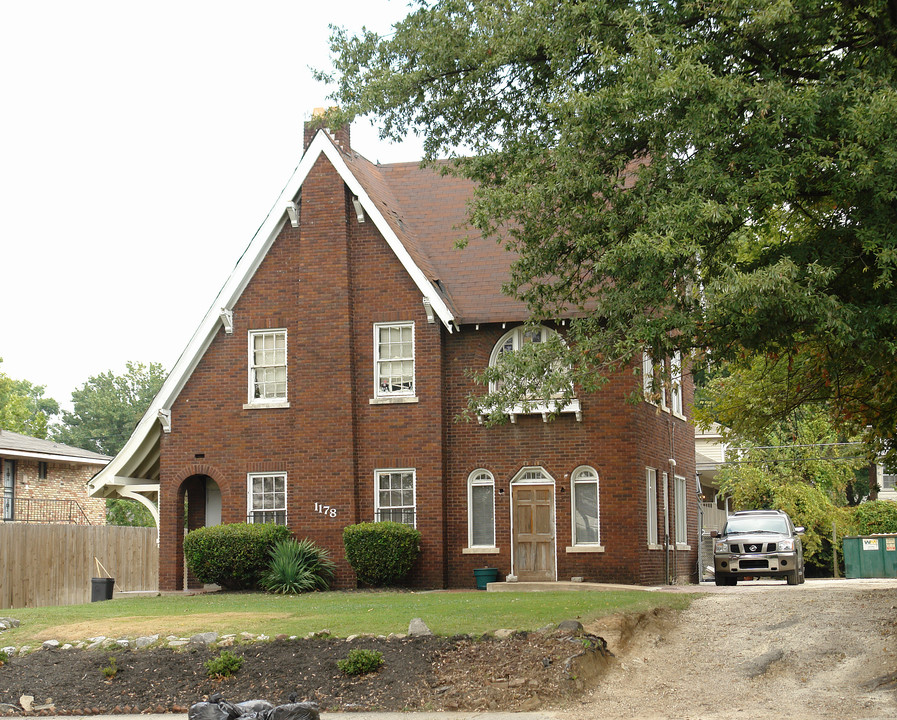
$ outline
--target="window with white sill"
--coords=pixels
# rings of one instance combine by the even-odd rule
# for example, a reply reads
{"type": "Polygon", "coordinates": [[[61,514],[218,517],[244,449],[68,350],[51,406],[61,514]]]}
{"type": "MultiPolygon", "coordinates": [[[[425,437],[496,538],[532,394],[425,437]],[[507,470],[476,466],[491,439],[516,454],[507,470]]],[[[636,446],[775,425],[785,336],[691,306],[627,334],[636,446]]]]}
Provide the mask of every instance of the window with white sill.
{"type": "Polygon", "coordinates": [[[287,332],[284,328],[275,330],[249,331],[249,404],[262,406],[287,403],[287,332]]]}
{"type": "Polygon", "coordinates": [[[415,476],[417,472],[413,469],[381,469],[375,471],[375,522],[392,521],[416,527],[415,476]]]}
{"type": "Polygon", "coordinates": [[[600,530],[599,479],[595,468],[584,466],[574,471],[571,481],[572,487],[572,502],[574,511],[573,542],[574,546],[599,546],[601,541],[600,530]]]}
{"type": "Polygon", "coordinates": [[[374,324],[374,370],[375,398],[380,399],[415,397],[415,359],[414,322],[396,322],[374,324]]]}
{"type": "Polygon", "coordinates": [[[468,548],[495,548],[495,517],[494,486],[495,482],[492,473],[484,469],[478,469],[471,473],[468,479],[468,548]]]}
{"type": "Polygon", "coordinates": [[[681,476],[674,476],[674,536],[676,545],[685,545],[688,541],[687,516],[687,488],[686,479],[681,476]]]}
{"type": "Polygon", "coordinates": [[[682,359],[681,352],[677,350],[673,355],[670,366],[670,386],[671,410],[674,415],[681,417],[683,416],[682,381],[682,359]]]}
{"type": "MultiPolygon", "coordinates": [[[[519,351],[529,344],[539,344],[547,342],[556,335],[555,331],[544,326],[538,326],[534,327],[522,325],[512,329],[503,335],[495,345],[490,357],[490,367],[496,367],[500,363],[503,356],[519,351]]],[[[569,401],[562,407],[558,407],[552,400],[558,400],[564,397],[564,393],[557,393],[544,400],[528,397],[526,402],[504,411],[511,416],[512,422],[518,414],[545,414],[550,412],[573,413],[580,419],[580,404],[578,399],[574,398],[569,401]]],[[[490,381],[489,389],[490,393],[499,392],[503,386],[503,381],[490,381]]],[[[528,378],[517,378],[522,387],[538,384],[538,381],[529,382],[528,378]]]]}
{"type": "Polygon", "coordinates": [[[249,473],[248,478],[247,521],[251,523],[273,523],[286,526],[286,483],[287,477],[285,473],[249,473]]]}
{"type": "Polygon", "coordinates": [[[646,481],[645,485],[646,489],[647,525],[647,542],[649,546],[656,546],[658,543],[658,528],[657,519],[658,515],[657,494],[657,470],[654,468],[646,468],[646,481]]]}

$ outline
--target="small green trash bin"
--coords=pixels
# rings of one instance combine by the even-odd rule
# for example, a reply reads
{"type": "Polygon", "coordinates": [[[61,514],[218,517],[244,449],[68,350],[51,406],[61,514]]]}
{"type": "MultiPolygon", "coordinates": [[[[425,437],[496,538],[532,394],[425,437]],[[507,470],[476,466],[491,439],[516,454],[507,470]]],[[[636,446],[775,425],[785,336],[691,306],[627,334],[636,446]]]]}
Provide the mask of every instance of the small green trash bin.
{"type": "Polygon", "coordinates": [[[488,582],[496,582],[498,578],[498,568],[476,568],[474,572],[477,590],[486,590],[488,582]]]}
{"type": "Polygon", "coordinates": [[[879,535],[848,537],[843,538],[843,554],[845,566],[845,574],[847,578],[892,578],[897,577],[897,535],[879,535]]]}

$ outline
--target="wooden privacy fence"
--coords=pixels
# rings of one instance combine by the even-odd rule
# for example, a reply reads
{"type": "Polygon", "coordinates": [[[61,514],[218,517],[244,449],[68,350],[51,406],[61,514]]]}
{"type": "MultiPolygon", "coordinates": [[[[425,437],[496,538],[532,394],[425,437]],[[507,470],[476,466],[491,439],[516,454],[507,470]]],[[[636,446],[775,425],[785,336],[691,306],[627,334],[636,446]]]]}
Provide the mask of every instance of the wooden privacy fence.
{"type": "Polygon", "coordinates": [[[57,525],[34,525],[15,523],[0,523],[0,608],[35,607],[84,603],[91,600],[91,579],[97,576],[97,559],[114,579],[116,591],[158,590],[158,552],[156,528],[105,526],[57,525]]]}

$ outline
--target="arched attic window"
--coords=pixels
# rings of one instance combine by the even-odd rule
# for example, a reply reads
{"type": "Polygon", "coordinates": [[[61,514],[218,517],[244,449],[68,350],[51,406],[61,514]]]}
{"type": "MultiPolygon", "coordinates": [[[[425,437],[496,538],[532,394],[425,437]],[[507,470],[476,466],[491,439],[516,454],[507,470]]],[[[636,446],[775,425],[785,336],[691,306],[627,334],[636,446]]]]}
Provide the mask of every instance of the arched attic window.
{"type": "MultiPolygon", "coordinates": [[[[557,333],[549,328],[541,325],[535,327],[520,325],[510,330],[501,337],[493,348],[489,361],[490,367],[496,366],[504,354],[518,351],[526,345],[546,342],[557,333]]],[[[516,422],[517,416],[525,414],[540,414],[546,422],[550,413],[554,412],[575,414],[578,421],[582,420],[580,401],[576,398],[572,398],[564,407],[555,407],[550,403],[533,401],[525,406],[517,405],[504,411],[509,415],[512,424],[516,422]]],[[[493,381],[488,388],[491,394],[501,389],[501,383],[493,381]]]]}

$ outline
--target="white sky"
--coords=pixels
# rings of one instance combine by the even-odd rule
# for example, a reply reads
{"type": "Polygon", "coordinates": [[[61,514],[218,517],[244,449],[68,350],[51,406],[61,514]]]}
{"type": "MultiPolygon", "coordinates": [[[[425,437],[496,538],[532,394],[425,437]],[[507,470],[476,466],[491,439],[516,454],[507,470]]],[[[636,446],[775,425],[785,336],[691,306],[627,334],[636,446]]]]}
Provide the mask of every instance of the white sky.
{"type": "MultiPolygon", "coordinates": [[[[0,373],[46,386],[45,395],[69,407],[71,393],[93,375],[109,370],[121,374],[127,361],[158,362],[171,369],[300,159],[303,123],[314,108],[327,105],[328,88],[314,81],[308,66],[329,69],[328,24],[384,32],[410,10],[405,2],[394,0],[265,1],[157,0],[151,3],[128,0],[31,0],[0,4],[0,260],[0,373]]],[[[352,125],[352,146],[373,161],[392,162],[419,159],[421,151],[417,141],[399,147],[385,144],[366,120],[352,125]]]]}

